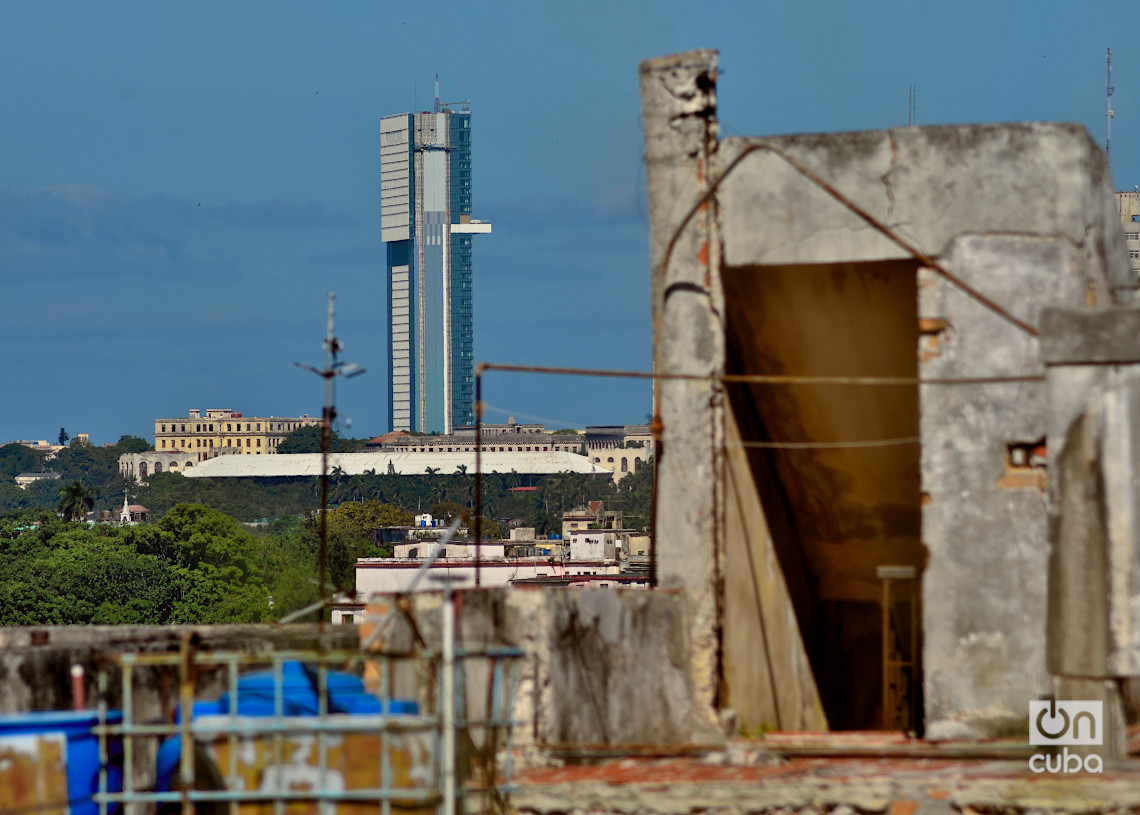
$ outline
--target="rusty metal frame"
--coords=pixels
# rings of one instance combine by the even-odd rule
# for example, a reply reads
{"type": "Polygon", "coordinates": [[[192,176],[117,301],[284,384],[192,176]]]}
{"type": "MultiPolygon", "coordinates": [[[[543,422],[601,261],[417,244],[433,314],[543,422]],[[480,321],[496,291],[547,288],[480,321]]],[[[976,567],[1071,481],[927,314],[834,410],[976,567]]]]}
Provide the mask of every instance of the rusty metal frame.
{"type": "MultiPolygon", "coordinates": [[[[265,654],[198,650],[195,639],[187,636],[178,652],[116,654],[102,659],[98,679],[99,787],[94,799],[103,815],[113,806],[179,804],[184,815],[193,815],[197,805],[227,803],[230,815],[238,815],[241,804],[272,803],[275,815],[284,815],[287,803],[314,802],[324,807],[344,803],[375,803],[380,815],[391,815],[394,803],[434,809],[444,815],[452,815],[444,805],[441,744],[445,742],[441,711],[445,706],[442,683],[431,679],[427,694],[429,711],[415,715],[367,714],[330,714],[327,671],[378,662],[379,698],[390,699],[391,664],[398,661],[426,663],[428,677],[439,677],[442,654],[422,649],[409,653],[394,654],[360,651],[277,651],[265,654]],[[283,776],[276,776],[273,790],[238,790],[238,739],[267,739],[275,765],[283,764],[285,738],[292,735],[313,735],[317,752],[317,781],[312,790],[289,789],[283,776]],[[328,738],[351,733],[375,734],[379,743],[379,787],[334,790],[329,782],[328,738]],[[164,668],[177,672],[182,715],[179,723],[139,723],[133,712],[139,668],[164,668]],[[139,788],[133,765],[140,740],[155,743],[174,735],[181,739],[179,778],[181,789],[162,792],[139,788]],[[424,787],[393,786],[392,738],[417,733],[431,737],[431,783],[424,787]],[[284,716],[283,663],[295,660],[317,669],[318,716],[284,716]],[[238,676],[243,669],[269,667],[274,673],[274,715],[263,717],[238,716],[238,676]],[[234,703],[229,714],[217,714],[226,721],[196,722],[192,712],[199,672],[224,669],[227,688],[234,703]],[[195,753],[198,740],[222,738],[228,743],[228,767],[218,767],[227,788],[219,791],[195,790],[195,753]],[[110,741],[121,740],[123,747],[123,788],[119,793],[108,790],[110,741]],[[109,723],[108,698],[112,672],[121,673],[122,722],[109,723]]],[[[523,723],[512,716],[523,653],[518,648],[456,649],[454,659],[462,667],[468,659],[490,660],[492,677],[488,687],[494,701],[482,716],[470,716],[465,709],[464,667],[457,668],[453,706],[458,712],[452,738],[473,747],[472,731],[483,731],[485,742],[507,754],[500,769],[494,757],[480,766],[481,774],[458,792],[468,798],[481,793],[486,806],[506,813],[507,797],[512,789],[512,729],[523,723]]]]}

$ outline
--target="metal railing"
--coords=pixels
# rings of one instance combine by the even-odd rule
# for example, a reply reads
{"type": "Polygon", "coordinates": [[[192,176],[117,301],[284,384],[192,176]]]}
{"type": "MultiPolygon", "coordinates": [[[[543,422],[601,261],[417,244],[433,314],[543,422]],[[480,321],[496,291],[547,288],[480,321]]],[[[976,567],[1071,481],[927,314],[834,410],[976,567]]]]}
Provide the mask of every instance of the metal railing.
{"type": "Polygon", "coordinates": [[[180,811],[192,815],[198,806],[211,813],[282,815],[351,813],[363,806],[370,812],[430,812],[448,815],[461,809],[457,800],[462,795],[468,812],[505,810],[511,786],[512,709],[522,652],[514,648],[453,649],[450,655],[421,648],[397,654],[356,651],[278,651],[261,654],[198,650],[189,636],[178,653],[122,653],[105,658],[99,674],[98,732],[101,770],[96,800],[101,815],[126,806],[131,813],[180,811]],[[143,675],[154,681],[155,671],[178,677],[178,721],[140,720],[135,711],[143,675]],[[330,691],[330,673],[346,672],[361,676],[371,695],[380,700],[379,712],[346,712],[330,691]],[[272,677],[272,714],[244,715],[238,702],[255,694],[240,689],[240,677],[252,668],[268,669],[272,677]],[[291,716],[284,680],[285,666],[293,661],[303,665],[315,695],[316,711],[291,716]],[[178,766],[165,789],[156,788],[157,773],[147,772],[161,742],[170,756],[176,739],[178,766]],[[196,714],[195,703],[204,685],[227,690],[228,709],[196,714]],[[108,701],[114,672],[120,674],[122,722],[110,722],[108,701]],[[121,743],[122,789],[110,789],[110,764],[121,743]],[[393,711],[396,686],[406,694],[412,689],[415,712],[393,711]],[[472,687],[486,683],[486,698],[473,705],[472,687]]]}

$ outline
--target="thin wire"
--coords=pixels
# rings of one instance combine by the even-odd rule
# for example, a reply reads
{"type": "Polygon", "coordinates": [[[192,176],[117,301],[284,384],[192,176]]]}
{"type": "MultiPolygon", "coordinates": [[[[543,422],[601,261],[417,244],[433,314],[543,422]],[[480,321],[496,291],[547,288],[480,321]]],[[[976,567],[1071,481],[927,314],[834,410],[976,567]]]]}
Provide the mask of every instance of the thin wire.
{"type": "Polygon", "coordinates": [[[661,373],[622,370],[543,366],[516,365],[480,362],[476,367],[478,372],[493,371],[616,378],[705,381],[712,380],[729,383],[788,385],[802,384],[809,385],[854,385],[899,386],[927,385],[944,386],[1017,383],[1026,382],[1044,382],[1045,376],[1038,374],[983,377],[935,378],[903,377],[781,375],[757,374],[711,374],[661,373]]]}
{"type": "MultiPolygon", "coordinates": [[[[1031,325],[1015,317],[1005,309],[958,278],[927,254],[911,244],[865,210],[847,198],[824,179],[777,147],[767,142],[755,142],[750,144],[726,166],[725,170],[713,181],[680,221],[669,242],[660,267],[660,273],[663,280],[675,247],[684,229],[699,210],[711,199],[718,188],[749,154],[762,150],[771,152],[885,237],[924,265],[950,282],[972,298],[1030,336],[1038,337],[1038,331],[1031,325]]],[[[661,319],[664,304],[657,311],[655,338],[660,336],[661,319]]]]}
{"type": "Polygon", "coordinates": [[[725,448],[754,448],[777,449],[851,449],[896,446],[922,443],[921,437],[903,437],[890,439],[851,441],[827,442],[792,442],[788,441],[764,442],[743,441],[739,442],[727,442],[721,445],[725,448]]]}
{"type": "Polygon", "coordinates": [[[484,410],[501,414],[508,417],[515,416],[538,421],[551,425],[556,425],[561,428],[571,428],[580,429],[586,426],[581,423],[534,415],[519,411],[506,409],[494,406],[484,402],[484,410]]]}

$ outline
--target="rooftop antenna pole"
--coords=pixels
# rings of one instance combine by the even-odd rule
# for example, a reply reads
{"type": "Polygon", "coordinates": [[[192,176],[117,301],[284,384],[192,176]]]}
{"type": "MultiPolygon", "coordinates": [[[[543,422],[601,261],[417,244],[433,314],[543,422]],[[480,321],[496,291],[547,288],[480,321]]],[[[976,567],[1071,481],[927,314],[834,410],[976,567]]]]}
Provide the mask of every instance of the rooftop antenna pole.
{"type": "Polygon", "coordinates": [[[326,589],[327,557],[328,456],[330,450],[332,425],[336,415],[332,400],[332,381],[336,376],[353,377],[365,372],[356,364],[339,361],[338,356],[343,346],[334,334],[334,307],[335,293],[330,291],[328,297],[326,338],[322,344],[326,351],[326,365],[323,370],[298,362],[297,366],[321,376],[325,382],[325,402],[322,413],[321,434],[321,466],[320,487],[321,503],[319,523],[319,592],[318,621],[320,634],[324,634],[324,601],[326,589]]]}
{"type": "Polygon", "coordinates": [[[439,75],[437,71],[435,75],[433,112],[438,114],[441,110],[441,105],[439,91],[439,75]]]}
{"type": "Polygon", "coordinates": [[[908,126],[914,126],[916,122],[916,87],[911,83],[908,87],[908,126]]]}
{"type": "Polygon", "coordinates": [[[1111,78],[1112,72],[1112,53],[1111,48],[1107,48],[1107,55],[1106,98],[1106,135],[1105,146],[1106,158],[1111,168],[1110,150],[1111,132],[1111,120],[1114,118],[1115,114],[1111,107],[1111,97],[1114,93],[1114,89],[1111,78]]]}

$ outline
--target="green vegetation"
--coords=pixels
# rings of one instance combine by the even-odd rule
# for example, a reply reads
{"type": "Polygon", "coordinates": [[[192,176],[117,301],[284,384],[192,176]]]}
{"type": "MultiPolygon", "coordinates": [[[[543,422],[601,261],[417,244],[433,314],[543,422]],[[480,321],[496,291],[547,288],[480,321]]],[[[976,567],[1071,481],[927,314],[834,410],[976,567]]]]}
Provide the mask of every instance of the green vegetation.
{"type": "Polygon", "coordinates": [[[635,472],[626,474],[617,486],[615,498],[610,501],[616,508],[622,509],[624,526],[633,529],[648,529],[652,526],[654,475],[654,462],[652,456],[635,472]]]}
{"type": "MultiPolygon", "coordinates": [[[[281,442],[276,449],[276,453],[321,453],[321,429],[319,425],[312,425],[299,428],[290,432],[281,442]]],[[[368,439],[342,438],[333,430],[331,434],[330,445],[330,452],[353,452],[359,446],[363,445],[368,439]]]]}
{"type": "Polygon", "coordinates": [[[43,455],[35,452],[24,445],[12,443],[0,447],[0,475],[9,480],[21,473],[42,471],[43,455]]]}
{"type": "Polygon", "coordinates": [[[116,506],[122,505],[123,488],[128,488],[131,502],[146,506],[150,510],[152,520],[163,515],[174,506],[181,503],[198,503],[220,511],[242,522],[252,522],[305,514],[319,507],[319,489],[314,478],[260,480],[224,478],[187,478],[178,473],[158,473],[148,477],[146,485],[128,485],[120,481],[116,506]]]}
{"type": "MultiPolygon", "coordinates": [[[[276,452],[280,454],[317,453],[321,452],[321,427],[317,424],[298,428],[290,432],[278,445],[276,452]]],[[[337,434],[333,430],[332,437],[332,445],[334,449],[338,439],[337,434]]]]}
{"type": "MultiPolygon", "coordinates": [[[[143,440],[125,437],[116,445],[104,448],[74,442],[50,464],[62,479],[38,482],[21,491],[8,479],[0,483],[0,625],[217,623],[270,621],[313,602],[318,596],[319,482],[314,478],[260,480],[188,478],[176,473],[158,473],[141,485],[118,478],[117,460],[120,453],[145,447],[143,440]],[[132,502],[149,508],[150,523],[129,527],[106,524],[89,525],[62,519],[82,517],[90,508],[118,510],[126,489],[132,502]],[[241,523],[271,519],[248,527],[241,523]]],[[[461,516],[470,527],[474,500],[474,473],[460,471],[445,473],[433,468],[432,474],[406,475],[370,472],[362,475],[330,474],[327,562],[329,583],[348,592],[354,590],[354,562],[358,557],[391,555],[371,542],[373,527],[411,525],[413,514],[425,510],[445,522],[461,516]]],[[[483,535],[494,538],[513,525],[534,526],[539,535],[561,533],[561,513],[596,499],[624,512],[626,528],[645,529],[651,522],[653,462],[614,485],[611,481],[572,473],[542,476],[488,473],[482,475],[483,535]]],[[[0,463],[18,471],[35,470],[36,452],[0,448],[0,463]]]]}
{"type": "MultiPolygon", "coordinates": [[[[338,588],[355,589],[355,560],[361,557],[380,556],[391,556],[391,551],[378,549],[372,544],[371,529],[387,526],[410,526],[413,521],[413,514],[397,505],[375,501],[345,503],[329,512],[327,520],[327,553],[328,579],[338,588]]],[[[319,547],[319,517],[312,517],[306,520],[304,533],[315,551],[319,547]]]]}
{"type": "Polygon", "coordinates": [[[47,461],[42,453],[14,443],[0,447],[0,513],[26,509],[55,507],[59,503],[61,486],[77,482],[96,500],[90,506],[97,511],[121,508],[123,492],[127,485],[119,475],[118,461],[121,454],[146,451],[152,449],[145,440],[132,436],[122,436],[117,443],[102,448],[75,439],[51,461],[47,461]],[[60,474],[60,480],[45,480],[29,485],[26,490],[16,487],[12,477],[22,472],[37,472],[52,471],[60,474]]]}
{"type": "Polygon", "coordinates": [[[75,481],[57,491],[60,499],[57,510],[65,521],[76,521],[84,519],[88,512],[93,509],[99,490],[85,488],[79,481],[75,481]]]}
{"type": "Polygon", "coordinates": [[[46,512],[23,512],[0,516],[0,625],[84,624],[132,624],[260,622],[273,616],[268,597],[278,577],[268,573],[256,538],[223,514],[197,505],[178,505],[157,524],[132,527],[96,526],[63,521],[46,512]]]}

